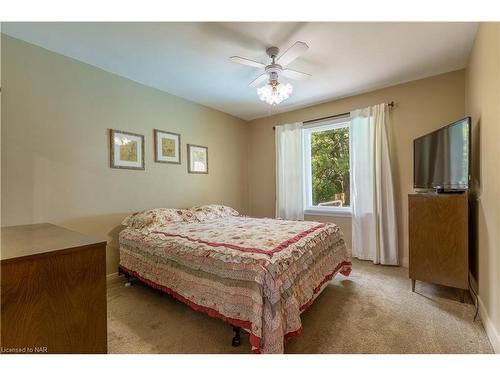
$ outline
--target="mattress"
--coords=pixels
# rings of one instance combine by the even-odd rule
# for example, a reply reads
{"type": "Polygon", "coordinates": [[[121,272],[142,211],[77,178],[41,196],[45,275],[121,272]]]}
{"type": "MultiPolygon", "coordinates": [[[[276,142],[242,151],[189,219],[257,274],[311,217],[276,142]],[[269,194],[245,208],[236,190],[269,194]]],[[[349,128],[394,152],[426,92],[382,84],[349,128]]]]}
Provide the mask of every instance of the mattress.
{"type": "Polygon", "coordinates": [[[306,221],[292,221],[232,216],[200,222],[174,223],[152,229],[146,232],[128,228],[119,234],[120,258],[120,267],[149,285],[166,292],[195,309],[224,320],[249,332],[253,352],[283,353],[286,340],[299,334],[302,329],[300,315],[315,299],[338,272],[348,277],[351,270],[350,256],[339,228],[335,224],[306,221]]]}

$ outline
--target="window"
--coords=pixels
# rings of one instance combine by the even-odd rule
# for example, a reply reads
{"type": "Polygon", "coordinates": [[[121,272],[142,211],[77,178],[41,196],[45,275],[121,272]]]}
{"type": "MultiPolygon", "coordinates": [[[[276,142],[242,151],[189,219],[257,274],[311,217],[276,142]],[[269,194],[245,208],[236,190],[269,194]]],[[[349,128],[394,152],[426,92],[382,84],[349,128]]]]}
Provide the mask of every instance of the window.
{"type": "Polygon", "coordinates": [[[348,116],[328,122],[323,122],[314,126],[304,128],[304,146],[305,204],[306,214],[339,215],[350,215],[351,210],[350,191],[350,121],[348,116]]]}

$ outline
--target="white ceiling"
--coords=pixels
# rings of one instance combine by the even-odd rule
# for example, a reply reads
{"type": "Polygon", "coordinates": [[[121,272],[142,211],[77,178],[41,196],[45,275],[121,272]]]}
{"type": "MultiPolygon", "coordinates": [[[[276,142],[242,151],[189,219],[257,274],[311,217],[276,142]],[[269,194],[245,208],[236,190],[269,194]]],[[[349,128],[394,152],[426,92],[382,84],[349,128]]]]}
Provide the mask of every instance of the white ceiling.
{"type": "Polygon", "coordinates": [[[2,32],[15,37],[141,83],[248,120],[294,109],[329,100],[459,69],[464,68],[478,27],[477,23],[315,23],[177,23],[2,23],[2,32]],[[287,67],[313,74],[309,80],[299,82],[291,81],[295,90],[288,100],[273,108],[258,99],[255,88],[250,88],[247,84],[261,73],[259,69],[236,64],[229,61],[230,56],[236,55],[268,63],[265,48],[275,44],[283,51],[297,40],[306,42],[310,48],[305,54],[293,62],[287,67]]]}

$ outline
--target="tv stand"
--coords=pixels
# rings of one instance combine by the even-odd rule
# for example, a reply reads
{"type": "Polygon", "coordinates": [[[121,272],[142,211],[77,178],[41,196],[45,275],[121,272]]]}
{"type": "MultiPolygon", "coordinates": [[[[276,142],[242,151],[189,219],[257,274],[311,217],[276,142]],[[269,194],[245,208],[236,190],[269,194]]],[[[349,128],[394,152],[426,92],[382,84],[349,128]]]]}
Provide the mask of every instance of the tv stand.
{"type": "Polygon", "coordinates": [[[468,196],[467,192],[462,191],[454,194],[409,194],[409,276],[412,281],[412,291],[415,291],[415,281],[419,280],[462,289],[462,303],[465,297],[465,292],[468,288],[468,259],[469,239],[468,232],[469,228],[468,221],[468,196]]]}

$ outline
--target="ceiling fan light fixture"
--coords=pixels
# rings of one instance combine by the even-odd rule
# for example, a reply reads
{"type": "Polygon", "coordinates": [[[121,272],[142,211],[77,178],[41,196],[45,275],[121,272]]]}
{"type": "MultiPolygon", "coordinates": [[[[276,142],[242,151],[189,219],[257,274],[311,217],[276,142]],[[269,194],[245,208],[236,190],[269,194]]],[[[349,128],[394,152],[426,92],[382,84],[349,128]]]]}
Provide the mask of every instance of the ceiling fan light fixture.
{"type": "Polygon", "coordinates": [[[293,91],[293,86],[289,83],[284,84],[280,83],[275,80],[270,80],[269,83],[257,89],[257,94],[260,100],[265,102],[271,105],[276,105],[287,99],[293,91]]]}
{"type": "Polygon", "coordinates": [[[291,94],[293,90],[293,86],[289,83],[281,84],[277,81],[280,74],[290,79],[297,80],[301,80],[309,78],[310,74],[290,69],[284,67],[296,59],[308,50],[308,46],[305,42],[297,41],[282,54],[278,55],[280,51],[278,47],[273,46],[266,49],[267,54],[272,61],[267,65],[263,63],[249,59],[237,56],[233,56],[230,58],[233,62],[258,68],[264,68],[264,72],[252,81],[249,85],[251,87],[256,87],[266,80],[269,80],[267,84],[257,89],[257,94],[260,100],[272,105],[276,105],[287,99],[291,94]]]}

